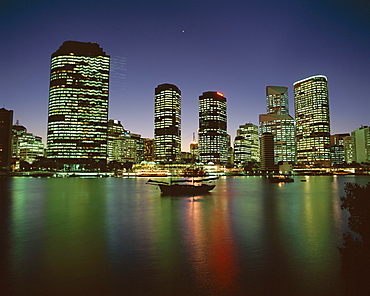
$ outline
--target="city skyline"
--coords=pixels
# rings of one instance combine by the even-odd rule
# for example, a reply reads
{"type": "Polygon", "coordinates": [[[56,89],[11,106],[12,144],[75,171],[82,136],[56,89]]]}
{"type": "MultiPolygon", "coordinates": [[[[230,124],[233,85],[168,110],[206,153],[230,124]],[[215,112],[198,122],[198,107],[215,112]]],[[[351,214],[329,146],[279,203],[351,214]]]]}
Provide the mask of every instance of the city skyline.
{"type": "Polygon", "coordinates": [[[198,96],[207,91],[221,91],[228,99],[228,133],[234,138],[238,126],[250,122],[258,125],[258,115],[265,112],[265,85],[279,85],[288,87],[289,103],[293,107],[293,82],[315,75],[324,75],[328,77],[328,83],[332,134],[351,132],[362,125],[369,125],[368,111],[370,103],[366,95],[369,73],[368,47],[370,40],[366,38],[369,22],[366,18],[369,6],[359,1],[350,4],[338,3],[334,7],[330,1],[304,1],[297,3],[290,1],[247,3],[240,1],[210,1],[179,3],[160,1],[154,5],[146,1],[116,3],[108,0],[103,7],[94,8],[95,1],[81,1],[73,2],[66,0],[63,7],[58,6],[62,2],[47,3],[47,1],[6,3],[1,11],[2,40],[7,40],[1,49],[0,105],[14,111],[14,122],[17,118],[33,134],[41,136],[46,144],[48,90],[50,54],[65,41],[74,40],[98,43],[114,59],[127,57],[126,78],[117,78],[121,83],[120,88],[113,85],[110,89],[109,118],[120,120],[124,128],[147,138],[154,138],[153,113],[153,101],[154,89],[158,84],[169,83],[177,85],[182,91],[182,149],[188,151],[193,132],[197,131],[198,96]]]}

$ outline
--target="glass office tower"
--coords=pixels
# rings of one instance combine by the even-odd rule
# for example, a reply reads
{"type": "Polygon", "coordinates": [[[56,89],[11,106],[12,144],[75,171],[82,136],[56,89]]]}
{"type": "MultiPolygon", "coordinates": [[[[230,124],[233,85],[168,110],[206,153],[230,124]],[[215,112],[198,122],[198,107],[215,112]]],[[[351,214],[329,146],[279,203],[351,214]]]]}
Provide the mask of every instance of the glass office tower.
{"type": "Polygon", "coordinates": [[[154,136],[154,152],[156,161],[167,162],[171,162],[180,161],[181,157],[181,91],[176,85],[170,84],[160,84],[155,89],[154,136]]]}
{"type": "Polygon", "coordinates": [[[227,120],[226,99],[220,92],[209,91],[203,93],[199,98],[199,128],[198,132],[199,150],[199,161],[206,164],[210,162],[217,163],[226,163],[227,161],[228,142],[227,127],[227,120]]]}
{"type": "Polygon", "coordinates": [[[294,83],[294,98],[295,108],[296,130],[297,152],[297,163],[309,166],[319,166],[330,167],[330,122],[329,103],[327,77],[321,75],[317,75],[298,81],[294,83]]]}
{"type": "Polygon", "coordinates": [[[272,133],[274,140],[274,159],[275,163],[287,161],[293,163],[296,161],[295,131],[295,123],[293,118],[289,115],[288,98],[288,88],[281,86],[266,86],[266,96],[267,114],[262,114],[259,116],[260,126],[260,131],[261,135],[264,133],[272,133]]]}
{"type": "Polygon", "coordinates": [[[240,125],[236,132],[236,136],[234,142],[234,163],[239,166],[242,166],[248,163],[253,161],[258,162],[260,161],[259,154],[259,145],[258,126],[251,123],[247,123],[244,125],[240,125]]]}
{"type": "Polygon", "coordinates": [[[288,88],[283,86],[266,86],[266,99],[267,113],[270,114],[276,114],[278,115],[289,114],[288,95],[288,88]]]}
{"type": "Polygon", "coordinates": [[[83,163],[87,160],[107,160],[107,137],[108,103],[110,58],[98,44],[73,41],[66,41],[51,57],[51,66],[49,100],[48,117],[47,152],[47,157],[57,159],[64,163],[74,164],[83,163]]]}

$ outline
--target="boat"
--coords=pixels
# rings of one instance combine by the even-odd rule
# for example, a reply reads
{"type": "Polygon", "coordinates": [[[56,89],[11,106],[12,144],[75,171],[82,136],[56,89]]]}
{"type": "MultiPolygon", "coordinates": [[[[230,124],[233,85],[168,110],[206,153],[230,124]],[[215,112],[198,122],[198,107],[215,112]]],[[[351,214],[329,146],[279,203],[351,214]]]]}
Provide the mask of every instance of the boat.
{"type": "Polygon", "coordinates": [[[149,179],[146,184],[157,185],[162,193],[162,195],[177,195],[175,196],[184,195],[194,195],[205,194],[215,188],[216,184],[211,184],[203,183],[210,181],[218,179],[220,177],[209,177],[211,178],[196,179],[188,180],[190,179],[171,180],[168,182],[160,181],[149,179]]]}
{"type": "Polygon", "coordinates": [[[190,167],[183,170],[181,176],[186,177],[202,177],[206,176],[206,172],[198,168],[194,168],[190,167]]]}
{"type": "Polygon", "coordinates": [[[274,176],[270,176],[269,179],[270,183],[275,183],[286,182],[286,183],[290,182],[294,182],[294,179],[289,177],[290,176],[284,175],[272,175],[274,176]]]}

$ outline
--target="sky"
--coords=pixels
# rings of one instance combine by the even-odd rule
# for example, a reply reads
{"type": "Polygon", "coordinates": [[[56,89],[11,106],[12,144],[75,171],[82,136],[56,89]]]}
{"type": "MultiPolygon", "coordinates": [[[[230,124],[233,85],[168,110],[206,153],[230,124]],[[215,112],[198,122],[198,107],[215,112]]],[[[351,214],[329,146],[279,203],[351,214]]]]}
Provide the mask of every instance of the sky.
{"type": "Polygon", "coordinates": [[[14,111],[14,120],[19,119],[29,132],[42,137],[46,143],[48,98],[51,54],[57,50],[64,41],[69,40],[98,43],[113,61],[120,63],[120,67],[112,68],[109,104],[109,118],[120,120],[126,129],[152,139],[154,132],[154,89],[158,84],[169,83],[177,85],[182,93],[182,146],[184,151],[189,150],[189,144],[198,128],[198,98],[204,91],[220,91],[227,99],[228,121],[228,133],[234,138],[238,126],[249,122],[259,125],[259,115],[266,112],[266,85],[285,86],[289,87],[289,101],[290,113],[294,118],[293,82],[315,75],[326,75],[328,80],[332,134],[351,132],[362,125],[370,125],[370,99],[368,90],[370,83],[370,2],[357,0],[299,0],[255,1],[243,0],[137,0],[133,1],[117,0],[38,0],[0,0],[0,106],[14,111]]]}

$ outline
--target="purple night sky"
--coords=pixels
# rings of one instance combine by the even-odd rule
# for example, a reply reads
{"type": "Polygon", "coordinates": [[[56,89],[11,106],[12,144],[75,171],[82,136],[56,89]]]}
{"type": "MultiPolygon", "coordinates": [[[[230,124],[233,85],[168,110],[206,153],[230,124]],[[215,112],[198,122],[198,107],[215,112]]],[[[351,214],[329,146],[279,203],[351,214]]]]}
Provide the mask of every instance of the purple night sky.
{"type": "Polygon", "coordinates": [[[249,122],[258,124],[258,115],[266,112],[265,85],[289,86],[290,113],[294,118],[293,89],[294,82],[313,75],[321,74],[328,76],[332,134],[350,132],[363,125],[370,125],[370,99],[368,95],[370,64],[370,5],[368,1],[322,0],[251,1],[245,0],[136,0],[132,1],[108,0],[103,1],[89,0],[74,1],[68,0],[2,0],[0,12],[0,35],[1,39],[0,56],[0,107],[14,110],[14,120],[18,119],[29,131],[46,139],[50,57],[65,40],[96,42],[114,59],[126,58],[125,79],[113,75],[110,91],[109,118],[120,120],[125,128],[144,137],[153,138],[154,88],[161,83],[174,83],[182,90],[182,133],[183,149],[187,151],[193,134],[198,129],[198,97],[205,91],[215,90],[224,93],[228,103],[228,131],[233,137],[239,125],[249,122]]]}

